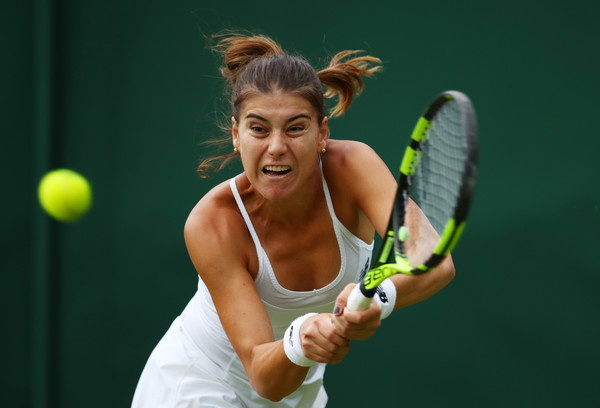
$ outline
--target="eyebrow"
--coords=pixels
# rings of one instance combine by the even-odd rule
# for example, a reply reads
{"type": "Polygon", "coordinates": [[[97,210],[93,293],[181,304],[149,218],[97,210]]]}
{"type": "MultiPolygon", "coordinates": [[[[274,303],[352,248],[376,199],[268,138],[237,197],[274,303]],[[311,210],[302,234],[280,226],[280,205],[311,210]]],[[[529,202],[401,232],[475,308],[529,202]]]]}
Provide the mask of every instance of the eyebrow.
{"type": "MultiPolygon", "coordinates": [[[[303,114],[303,113],[294,116],[286,120],[286,124],[300,118],[305,118],[309,120],[313,119],[307,114],[303,114]]],[[[265,122],[269,122],[267,119],[259,115],[251,113],[247,114],[249,115],[246,115],[245,119],[252,118],[258,119],[265,122]]]]}

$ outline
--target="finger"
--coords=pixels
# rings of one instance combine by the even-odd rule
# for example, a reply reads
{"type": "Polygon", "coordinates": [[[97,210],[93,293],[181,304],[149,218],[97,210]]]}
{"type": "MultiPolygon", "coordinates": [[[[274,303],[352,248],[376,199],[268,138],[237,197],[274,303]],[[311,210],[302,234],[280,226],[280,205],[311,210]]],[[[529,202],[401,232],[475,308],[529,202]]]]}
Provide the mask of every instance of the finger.
{"type": "Polygon", "coordinates": [[[334,315],[340,316],[344,311],[346,307],[347,303],[347,299],[353,289],[357,285],[354,283],[350,283],[343,289],[341,293],[337,296],[334,309],[334,315]]]}
{"type": "Polygon", "coordinates": [[[338,334],[342,337],[346,337],[346,325],[343,323],[347,323],[346,322],[340,314],[339,316],[333,315],[331,321],[334,328],[338,334]]]}
{"type": "Polygon", "coordinates": [[[345,339],[349,339],[349,331],[352,325],[345,317],[342,312],[338,315],[333,315],[331,320],[333,328],[337,334],[341,337],[345,339]]]}
{"type": "Polygon", "coordinates": [[[322,339],[315,339],[315,341],[307,342],[303,348],[306,356],[311,359],[318,362],[330,363],[332,362],[336,363],[342,360],[348,352],[350,348],[350,344],[349,341],[345,341],[343,345],[338,345],[331,342],[325,341],[322,339]]]}
{"type": "Polygon", "coordinates": [[[330,342],[338,346],[345,346],[349,343],[349,339],[342,334],[341,335],[340,331],[336,328],[335,323],[336,316],[332,316],[329,324],[321,327],[321,335],[330,342]]]}
{"type": "Polygon", "coordinates": [[[345,357],[348,353],[350,349],[350,345],[336,348],[335,352],[330,352],[324,349],[312,348],[306,352],[306,356],[310,359],[318,363],[337,364],[341,362],[345,357]]]}
{"type": "Polygon", "coordinates": [[[318,362],[332,363],[336,363],[342,360],[349,350],[350,345],[348,340],[337,333],[329,320],[319,320],[312,329],[304,333],[302,337],[302,344],[303,350],[306,356],[311,359],[318,362]]]}
{"type": "Polygon", "coordinates": [[[350,323],[355,324],[365,324],[371,321],[380,319],[381,311],[381,306],[376,302],[371,302],[368,308],[364,310],[350,310],[346,308],[343,313],[344,318],[350,323]]]}
{"type": "Polygon", "coordinates": [[[380,317],[381,309],[379,305],[374,301],[369,307],[369,308],[363,311],[354,311],[346,309],[345,310],[342,316],[334,316],[333,320],[336,331],[345,338],[352,340],[364,340],[372,336],[381,325],[381,321],[380,317]]]}

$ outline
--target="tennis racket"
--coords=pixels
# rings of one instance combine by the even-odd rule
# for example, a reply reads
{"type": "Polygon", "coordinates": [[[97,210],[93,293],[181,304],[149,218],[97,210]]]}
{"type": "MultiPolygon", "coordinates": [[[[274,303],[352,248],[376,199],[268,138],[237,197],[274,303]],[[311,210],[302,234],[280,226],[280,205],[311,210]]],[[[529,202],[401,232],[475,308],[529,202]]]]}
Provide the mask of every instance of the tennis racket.
{"type": "Polygon", "coordinates": [[[446,91],[439,95],[425,111],[416,124],[401,163],[396,196],[388,227],[374,265],[349,295],[347,306],[350,310],[362,310],[367,309],[382,281],[395,274],[420,275],[430,271],[440,264],[456,245],[464,229],[475,186],[478,150],[476,116],[471,102],[465,94],[457,91],[446,91]],[[439,238],[423,251],[420,247],[418,259],[408,259],[407,252],[410,232],[404,222],[409,198],[414,201],[423,212],[437,233],[439,238]]]}

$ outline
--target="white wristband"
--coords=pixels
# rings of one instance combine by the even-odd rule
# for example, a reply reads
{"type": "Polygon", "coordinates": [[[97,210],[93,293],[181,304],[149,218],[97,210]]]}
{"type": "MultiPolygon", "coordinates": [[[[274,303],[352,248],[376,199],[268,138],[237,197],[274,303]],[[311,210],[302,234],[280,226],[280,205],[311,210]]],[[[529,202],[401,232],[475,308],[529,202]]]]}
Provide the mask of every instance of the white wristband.
{"type": "Polygon", "coordinates": [[[381,308],[381,312],[380,319],[382,320],[386,318],[391,314],[394,309],[395,304],[397,295],[395,286],[391,279],[387,278],[380,284],[374,297],[374,300],[379,304],[381,308]]]}
{"type": "Polygon", "coordinates": [[[302,367],[310,367],[316,364],[316,362],[306,357],[302,350],[300,335],[300,330],[305,320],[317,314],[318,313],[309,313],[295,319],[286,330],[283,338],[284,350],[287,357],[295,364],[302,367]]]}

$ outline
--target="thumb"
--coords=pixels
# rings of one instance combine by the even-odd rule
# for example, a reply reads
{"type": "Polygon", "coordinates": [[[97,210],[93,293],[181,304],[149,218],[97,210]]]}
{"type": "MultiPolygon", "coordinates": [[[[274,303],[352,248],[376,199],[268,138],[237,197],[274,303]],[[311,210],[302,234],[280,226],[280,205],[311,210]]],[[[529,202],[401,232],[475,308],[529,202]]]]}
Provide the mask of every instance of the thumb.
{"type": "Polygon", "coordinates": [[[333,314],[337,316],[341,316],[347,304],[348,297],[356,285],[355,283],[351,283],[347,285],[337,297],[335,302],[335,306],[333,312],[333,314]]]}

